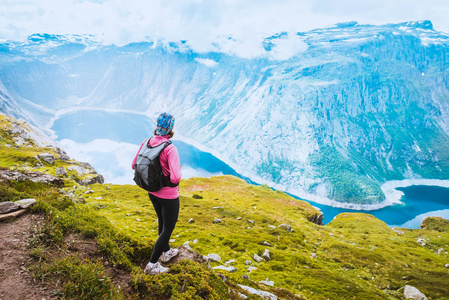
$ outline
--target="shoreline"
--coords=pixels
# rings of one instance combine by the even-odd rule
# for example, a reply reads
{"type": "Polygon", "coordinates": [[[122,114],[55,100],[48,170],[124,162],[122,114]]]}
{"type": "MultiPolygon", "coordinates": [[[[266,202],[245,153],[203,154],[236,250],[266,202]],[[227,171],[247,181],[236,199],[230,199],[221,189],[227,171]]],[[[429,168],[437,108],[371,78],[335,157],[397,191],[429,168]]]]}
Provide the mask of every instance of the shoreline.
{"type": "MultiPolygon", "coordinates": [[[[252,184],[267,184],[272,188],[289,194],[299,200],[306,201],[312,205],[317,204],[338,208],[359,211],[369,211],[378,210],[391,205],[400,204],[404,204],[401,200],[404,193],[395,188],[403,188],[416,185],[437,186],[449,188],[449,180],[427,179],[408,179],[387,181],[380,186],[385,196],[385,200],[379,203],[373,204],[362,204],[348,203],[336,201],[321,195],[307,193],[304,190],[292,188],[264,179],[245,170],[241,170],[239,165],[228,161],[219,152],[212,149],[188,138],[179,133],[172,140],[178,140],[194,147],[203,152],[208,153],[214,156],[230,167],[246,181],[250,180],[252,184]]],[[[95,107],[71,107],[56,111],[54,117],[49,120],[44,126],[44,130],[48,131],[52,134],[51,138],[57,138],[56,134],[51,128],[56,120],[66,114],[81,111],[97,111],[123,113],[148,116],[148,112],[142,112],[125,109],[111,109],[95,107]]]]}

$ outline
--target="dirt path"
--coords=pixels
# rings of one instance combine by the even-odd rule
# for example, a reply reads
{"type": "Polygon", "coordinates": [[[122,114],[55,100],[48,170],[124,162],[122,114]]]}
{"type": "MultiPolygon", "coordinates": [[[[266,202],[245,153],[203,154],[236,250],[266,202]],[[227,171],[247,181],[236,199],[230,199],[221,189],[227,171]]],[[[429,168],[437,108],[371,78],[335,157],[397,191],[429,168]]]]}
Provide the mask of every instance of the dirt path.
{"type": "Polygon", "coordinates": [[[30,259],[29,254],[29,250],[27,246],[30,229],[39,222],[43,223],[43,216],[28,213],[12,221],[4,221],[0,222],[0,300],[17,300],[34,299],[38,300],[47,299],[51,299],[50,291],[46,290],[44,285],[34,281],[28,273],[22,266],[30,259]]]}

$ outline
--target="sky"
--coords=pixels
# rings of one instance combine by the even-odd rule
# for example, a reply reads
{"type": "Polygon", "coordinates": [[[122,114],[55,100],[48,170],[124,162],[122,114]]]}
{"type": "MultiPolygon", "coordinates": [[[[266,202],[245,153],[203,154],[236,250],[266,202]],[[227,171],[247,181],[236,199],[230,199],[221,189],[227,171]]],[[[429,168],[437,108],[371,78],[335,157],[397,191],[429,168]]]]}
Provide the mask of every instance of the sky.
{"type": "MultiPolygon", "coordinates": [[[[431,20],[437,30],[449,33],[449,1],[444,0],[303,0],[115,0],[0,0],[0,40],[22,40],[34,33],[67,34],[91,34],[107,44],[122,44],[147,40],[174,41],[185,40],[191,48],[199,52],[209,52],[214,42],[218,42],[226,47],[226,41],[230,36],[247,51],[257,51],[263,38],[281,32],[293,33],[330,26],[341,22],[356,21],[362,24],[381,24],[425,20],[431,20]]],[[[294,49],[303,47],[300,41],[292,41],[290,48],[294,49]]],[[[236,43],[231,43],[227,47],[234,47],[236,43]]]]}

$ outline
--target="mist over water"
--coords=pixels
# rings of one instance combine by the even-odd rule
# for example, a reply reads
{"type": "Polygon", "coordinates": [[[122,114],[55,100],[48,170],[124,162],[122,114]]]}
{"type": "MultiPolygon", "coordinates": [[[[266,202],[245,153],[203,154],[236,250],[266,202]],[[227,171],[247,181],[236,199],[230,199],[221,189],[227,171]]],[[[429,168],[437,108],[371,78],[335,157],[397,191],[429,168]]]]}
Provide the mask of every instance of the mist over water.
{"type": "MultiPolygon", "coordinates": [[[[55,121],[51,129],[56,133],[57,139],[70,156],[80,161],[86,161],[92,164],[98,172],[104,176],[106,182],[121,184],[134,184],[131,163],[144,139],[151,136],[154,128],[154,121],[142,115],[127,113],[95,111],[79,111],[63,115],[55,121]]],[[[401,199],[402,204],[395,204],[378,210],[368,211],[362,211],[338,208],[308,201],[323,211],[325,224],[330,222],[337,215],[344,212],[362,212],[371,214],[382,220],[390,226],[413,228],[418,228],[424,217],[429,216],[440,216],[449,219],[449,188],[434,186],[411,186],[409,187],[397,188],[405,194],[401,199]]],[[[241,176],[225,163],[209,153],[201,151],[195,147],[176,139],[176,134],[173,142],[178,148],[184,180],[191,177],[207,177],[224,174],[237,176],[253,183],[250,179],[241,176]]]]}

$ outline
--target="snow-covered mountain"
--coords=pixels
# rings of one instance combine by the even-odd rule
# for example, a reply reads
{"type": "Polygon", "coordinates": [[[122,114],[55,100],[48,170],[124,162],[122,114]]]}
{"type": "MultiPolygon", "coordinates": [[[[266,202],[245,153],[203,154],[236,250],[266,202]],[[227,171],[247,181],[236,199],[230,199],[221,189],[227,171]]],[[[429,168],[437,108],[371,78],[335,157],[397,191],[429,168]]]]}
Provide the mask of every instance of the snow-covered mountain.
{"type": "Polygon", "coordinates": [[[28,120],[38,126],[44,127],[50,118],[62,110],[75,107],[119,109],[144,112],[153,117],[165,109],[177,117],[177,133],[212,150],[239,172],[256,180],[270,182],[276,187],[307,198],[326,197],[342,202],[371,204],[381,202],[385,197],[379,186],[386,181],[413,178],[449,179],[449,36],[433,29],[431,22],[424,21],[378,26],[362,25],[352,22],[296,34],[280,33],[263,41],[264,54],[254,58],[242,58],[225,52],[197,53],[189,49],[187,43],[142,42],[119,46],[98,44],[93,37],[33,35],[25,42],[3,41],[0,45],[0,111],[28,120]],[[292,53],[285,55],[285,47],[292,38],[301,45],[292,53]]]}

